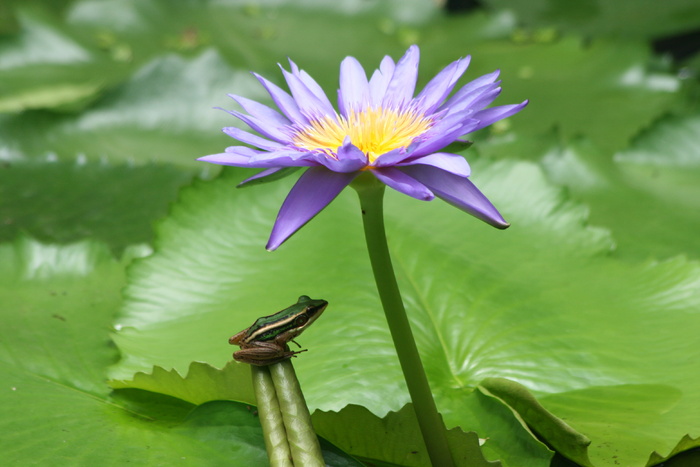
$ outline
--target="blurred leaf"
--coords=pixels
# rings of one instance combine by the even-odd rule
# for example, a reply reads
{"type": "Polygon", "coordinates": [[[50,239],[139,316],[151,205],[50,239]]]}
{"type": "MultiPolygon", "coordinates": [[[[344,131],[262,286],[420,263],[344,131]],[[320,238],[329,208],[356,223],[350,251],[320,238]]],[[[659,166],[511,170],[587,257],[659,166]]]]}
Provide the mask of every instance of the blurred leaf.
{"type": "Polygon", "coordinates": [[[200,51],[202,47],[214,46],[234,64],[247,63],[252,69],[274,71],[276,61],[286,61],[287,52],[295,50],[311,61],[320,63],[331,57],[334,63],[352,50],[358,55],[380,58],[387,45],[396,47],[398,38],[402,42],[393,51],[397,52],[411,44],[400,39],[409,39],[413,27],[426,24],[440,16],[441,11],[435,3],[418,0],[385,1],[381,0],[340,0],[332,2],[317,0],[301,2],[290,0],[270,2],[241,2],[237,0],[223,0],[215,2],[184,1],[174,4],[167,0],[84,0],[76,2],[67,16],[67,22],[86,37],[95,36],[109,32],[116,42],[128,44],[138,61],[166,50],[186,53],[200,51]],[[320,39],[325,47],[317,47],[320,39]]]}
{"type": "MultiPolygon", "coordinates": [[[[656,432],[654,442],[635,444],[636,454],[646,459],[653,450],[667,450],[698,425],[690,409],[700,404],[700,376],[691,369],[699,355],[694,341],[700,318],[700,266],[680,259],[663,263],[628,264],[607,256],[613,244],[603,231],[584,227],[586,210],[567,201],[560,191],[547,185],[541,172],[532,164],[503,162],[494,165],[474,164],[475,180],[514,225],[508,232],[496,232],[441,202],[422,203],[390,193],[387,202],[390,242],[405,299],[431,383],[437,388],[471,388],[487,377],[503,377],[519,382],[539,396],[599,386],[662,384],[683,392],[671,409],[645,428],[656,432]]],[[[245,190],[233,189],[241,174],[185,189],[170,218],[160,225],[157,252],[131,269],[125,304],[115,339],[126,358],[114,369],[113,378],[122,379],[156,365],[184,372],[194,358],[221,368],[230,356],[226,338],[257,317],[281,309],[301,293],[326,298],[330,303],[328,311],[300,341],[311,350],[294,362],[311,407],[335,411],[350,403],[362,405],[380,417],[408,400],[376,294],[368,279],[371,275],[364,253],[357,203],[347,191],[276,253],[265,252],[263,245],[290,182],[286,180],[245,190]]],[[[473,430],[468,411],[451,397],[437,397],[448,425],[473,430]]],[[[594,441],[590,451],[600,450],[600,439],[612,450],[616,442],[590,426],[579,428],[574,417],[565,421],[594,441]]],[[[625,420],[608,419],[608,426],[625,426],[625,420]]],[[[496,437],[476,430],[481,437],[496,437]]],[[[639,458],[625,460],[633,465],[639,458]]]]}
{"type": "MultiPolygon", "coordinates": [[[[565,139],[584,134],[605,152],[612,152],[624,148],[632,137],[683,98],[679,80],[669,72],[656,70],[650,65],[651,57],[646,46],[638,43],[616,42],[599,40],[589,44],[579,38],[565,37],[542,42],[534,40],[517,43],[502,41],[491,41],[482,45],[474,52],[472,77],[496,69],[501,69],[503,91],[495,104],[509,104],[529,99],[529,105],[518,115],[493,127],[491,133],[506,133],[501,138],[513,137],[507,133],[509,129],[528,137],[537,137],[556,128],[565,139]]],[[[423,49],[423,56],[445,55],[445,51],[437,52],[442,43],[438,42],[431,47],[428,43],[423,49]]],[[[514,156],[528,159],[528,153],[516,146],[514,156]]]]}
{"type": "Polygon", "coordinates": [[[176,198],[177,190],[191,180],[193,175],[166,164],[149,164],[138,167],[127,165],[112,165],[104,163],[88,163],[81,158],[73,162],[50,161],[8,162],[0,165],[0,240],[9,241],[22,231],[43,241],[66,243],[88,238],[99,240],[106,243],[116,252],[120,252],[129,244],[148,243],[152,240],[151,222],[165,215],[168,204],[176,198]]]}
{"type": "Polygon", "coordinates": [[[228,92],[270,102],[261,87],[247,72],[252,69],[281,84],[283,80],[275,64],[291,57],[334,96],[338,78],[338,65],[344,56],[355,55],[371,72],[386,53],[398,58],[412,42],[422,46],[421,84],[443,67],[461,56],[474,55],[466,80],[501,68],[504,90],[499,105],[531,100],[529,108],[511,121],[514,129],[526,134],[545,132],[558,125],[567,137],[584,132],[604,149],[618,150],[645,125],[679,101],[679,80],[668,72],[653,70],[648,48],[639,43],[598,41],[588,46],[579,38],[539,37],[516,39],[515,22],[504,13],[478,14],[446,18],[427,2],[367,2],[348,0],[337,4],[285,2],[275,5],[242,5],[238,2],[220,2],[203,7],[199,2],[183,2],[166,8],[161,0],[126,2],[85,0],[76,2],[67,15],[68,27],[87,44],[105,42],[105,47],[128,47],[136,57],[132,66],[144,65],[126,84],[110,94],[78,118],[28,115],[7,120],[0,135],[10,149],[31,155],[45,153],[48,147],[60,156],[76,154],[75,146],[88,156],[99,155],[122,160],[126,157],[141,161],[166,160],[187,163],[200,155],[218,151],[232,141],[216,133],[218,128],[238,124],[235,119],[209,107],[235,108],[225,96],[228,92]],[[412,12],[410,5],[422,5],[423,14],[412,12]],[[174,57],[172,51],[192,58],[174,57]]]}
{"type": "Polygon", "coordinates": [[[14,10],[7,1],[0,4],[0,36],[8,35],[17,33],[20,28],[19,23],[14,10]]]}
{"type": "Polygon", "coordinates": [[[695,0],[667,0],[660,2],[653,0],[626,0],[606,1],[584,0],[573,3],[565,0],[486,0],[486,4],[493,8],[500,9],[505,8],[514,11],[520,21],[530,27],[543,27],[552,26],[591,36],[618,36],[645,39],[682,32],[696,27],[700,22],[700,7],[695,0]]]}
{"type": "Polygon", "coordinates": [[[35,9],[25,9],[18,12],[19,29],[17,33],[0,38],[0,68],[3,78],[0,84],[0,112],[16,112],[27,109],[42,108],[71,108],[82,107],[97,96],[103,89],[116,81],[124,72],[118,63],[109,60],[98,51],[77,42],[65,32],[65,28],[55,23],[45,14],[41,14],[35,9]]]}
{"type": "Polygon", "coordinates": [[[112,161],[127,161],[145,164],[152,162],[176,163],[192,170],[196,167],[204,171],[204,164],[194,162],[197,157],[218,151],[231,140],[220,132],[220,128],[231,124],[231,118],[222,111],[211,109],[216,104],[228,104],[227,92],[237,90],[253,98],[262,93],[253,77],[246,72],[236,72],[224,63],[216,52],[210,50],[189,61],[174,55],[161,57],[146,65],[126,83],[112,92],[97,104],[79,115],[58,117],[49,114],[29,113],[6,119],[0,130],[0,141],[5,140],[5,151],[18,157],[44,157],[48,150],[63,160],[75,158],[75,154],[82,154],[89,159],[106,158],[112,161]]]}
{"type": "Polygon", "coordinates": [[[620,255],[636,259],[654,257],[665,258],[681,254],[700,260],[700,217],[694,214],[700,211],[700,146],[697,135],[700,130],[700,113],[689,116],[663,119],[635,139],[629,148],[616,154],[613,160],[586,141],[574,141],[567,145],[552,144],[544,153],[541,160],[551,179],[570,188],[573,195],[591,205],[591,222],[606,226],[613,230],[620,255]]]}
{"type": "MultiPolygon", "coordinates": [[[[84,394],[105,395],[104,368],[118,359],[118,353],[109,342],[108,331],[120,300],[119,291],[124,284],[123,265],[113,260],[107,248],[102,244],[87,241],[61,247],[42,244],[21,236],[15,242],[0,246],[0,308],[3,324],[0,328],[0,359],[6,369],[28,384],[53,386],[58,390],[84,394]]],[[[8,385],[11,379],[2,378],[8,385]]]]}

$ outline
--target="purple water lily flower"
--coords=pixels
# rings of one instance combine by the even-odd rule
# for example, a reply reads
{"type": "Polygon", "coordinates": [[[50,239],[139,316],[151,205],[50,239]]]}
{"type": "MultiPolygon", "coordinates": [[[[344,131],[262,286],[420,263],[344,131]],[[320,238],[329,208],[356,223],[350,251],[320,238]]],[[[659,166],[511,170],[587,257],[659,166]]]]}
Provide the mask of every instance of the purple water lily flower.
{"type": "Polygon", "coordinates": [[[291,95],[263,77],[254,74],[268,92],[281,113],[263,104],[235,95],[230,95],[247,113],[229,111],[260,135],[232,127],[224,128],[224,132],[239,141],[254,147],[232,146],[223,153],[206,156],[198,159],[216,164],[265,169],[242,183],[261,179],[289,167],[308,167],[291,190],[281,207],[266,248],[273,251],[325,207],[363,171],[367,171],[391,188],[420,200],[431,200],[436,196],[497,228],[508,228],[508,224],[490,202],[469,179],[470,168],[463,156],[439,151],[464,136],[520,111],[527,103],[486,108],[500,93],[498,71],[483,76],[465,85],[448,98],[458,80],[468,67],[470,57],[453,62],[436,75],[414,98],[420,51],[414,44],[396,64],[387,55],[369,80],[359,62],[354,57],[347,57],[341,62],[337,112],[318,84],[290,59],[291,73],[282,68],[291,95]]]}

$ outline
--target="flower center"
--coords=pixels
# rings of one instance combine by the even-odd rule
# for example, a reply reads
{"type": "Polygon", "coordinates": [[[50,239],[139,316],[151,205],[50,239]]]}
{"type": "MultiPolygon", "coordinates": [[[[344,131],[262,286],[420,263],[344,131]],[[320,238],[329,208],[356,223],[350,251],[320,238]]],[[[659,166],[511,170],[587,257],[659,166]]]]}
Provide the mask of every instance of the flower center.
{"type": "Polygon", "coordinates": [[[347,117],[338,115],[334,117],[326,116],[322,119],[311,121],[310,125],[298,131],[293,138],[294,144],[298,147],[310,150],[320,150],[334,155],[348,135],[352,143],[367,155],[370,164],[383,154],[395,149],[408,146],[415,138],[423,133],[432,126],[432,121],[410,110],[400,111],[393,109],[385,109],[381,108],[368,108],[361,112],[351,111],[347,117]]]}

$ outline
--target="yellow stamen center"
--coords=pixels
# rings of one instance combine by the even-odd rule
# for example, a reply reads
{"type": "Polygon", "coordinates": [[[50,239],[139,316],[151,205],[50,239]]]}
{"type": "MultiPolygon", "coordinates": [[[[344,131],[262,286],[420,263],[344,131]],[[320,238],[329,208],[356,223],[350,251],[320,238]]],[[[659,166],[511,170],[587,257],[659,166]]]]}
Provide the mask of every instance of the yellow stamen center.
{"type": "Polygon", "coordinates": [[[418,136],[425,132],[432,125],[432,121],[412,111],[399,111],[392,109],[385,109],[381,108],[368,108],[362,112],[351,111],[347,117],[337,115],[333,117],[327,116],[322,119],[311,121],[309,126],[298,131],[294,138],[294,144],[298,147],[310,150],[320,150],[334,156],[338,148],[342,145],[345,138],[349,136],[352,143],[367,155],[370,164],[374,162],[379,156],[392,150],[407,146],[418,136]]]}

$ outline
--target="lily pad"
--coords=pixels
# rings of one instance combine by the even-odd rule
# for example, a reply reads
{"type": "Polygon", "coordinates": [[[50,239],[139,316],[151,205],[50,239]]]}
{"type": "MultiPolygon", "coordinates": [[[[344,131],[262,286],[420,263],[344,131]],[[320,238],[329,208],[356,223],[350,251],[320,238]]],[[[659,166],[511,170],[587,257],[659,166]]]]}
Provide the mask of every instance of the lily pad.
{"type": "Polygon", "coordinates": [[[217,369],[209,365],[193,361],[184,377],[174,370],[167,371],[160,367],[154,367],[150,373],[140,372],[128,381],[113,380],[109,382],[114,389],[136,388],[170,396],[198,405],[217,400],[233,400],[255,405],[256,401],[252,386],[250,369],[249,365],[236,362],[231,362],[222,369],[217,369]]]}
{"type": "MultiPolygon", "coordinates": [[[[601,435],[600,439],[615,440],[615,443],[595,442],[590,449],[591,459],[594,465],[615,465],[615,461],[633,465],[654,465],[661,460],[660,456],[654,456],[656,462],[646,463],[652,453],[639,450],[641,445],[650,446],[655,445],[659,451],[670,452],[677,442],[669,442],[664,435],[669,432],[677,430],[676,423],[683,423],[680,417],[685,417],[686,421],[682,426],[690,426],[694,409],[686,406],[684,410],[690,410],[689,416],[670,415],[684,405],[682,392],[676,386],[648,384],[650,385],[625,385],[602,387],[593,387],[544,397],[541,404],[572,423],[583,432],[597,432],[601,435]],[[614,424],[605,422],[612,419],[616,420],[614,424]]],[[[698,445],[697,441],[692,444],[687,443],[685,449],[698,445]]]]}
{"type": "Polygon", "coordinates": [[[592,441],[575,430],[564,421],[546,410],[524,386],[503,378],[485,378],[479,388],[482,392],[498,398],[511,407],[522,417],[524,422],[544,439],[558,452],[563,452],[571,459],[576,461],[579,465],[586,466],[592,465],[588,457],[587,450],[592,441]]]}
{"type": "Polygon", "coordinates": [[[587,141],[579,140],[566,145],[554,145],[542,156],[542,162],[551,179],[570,188],[573,195],[589,204],[592,208],[591,221],[608,227],[613,230],[617,241],[619,254],[631,258],[666,258],[681,254],[700,260],[700,237],[696,234],[700,228],[700,219],[692,213],[700,212],[700,147],[696,136],[700,130],[700,117],[697,113],[692,115],[665,118],[637,137],[631,146],[611,158],[587,141]]]}
{"type": "MultiPolygon", "coordinates": [[[[700,399],[700,384],[691,367],[699,356],[694,337],[698,328],[700,266],[683,260],[629,264],[610,256],[612,241],[607,232],[585,226],[586,209],[567,200],[561,191],[547,184],[541,171],[530,163],[475,163],[474,178],[514,226],[506,232],[494,231],[440,201],[424,203],[389,193],[387,203],[390,244],[400,282],[424,362],[448,425],[472,431],[470,413],[449,397],[438,395],[448,388],[474,388],[485,377],[504,377],[521,383],[539,397],[602,386],[663,384],[683,393],[660,419],[654,440],[639,440],[634,452],[646,461],[652,451],[669,449],[698,426],[690,414],[700,399]]],[[[226,339],[261,316],[284,308],[301,293],[327,299],[331,303],[321,319],[298,340],[311,349],[296,360],[297,371],[311,407],[335,411],[351,403],[364,406],[380,417],[408,402],[407,397],[364,254],[357,202],[348,190],[276,253],[265,252],[263,246],[290,180],[239,190],[233,188],[243,175],[231,170],[226,177],[185,190],[170,217],[160,225],[155,255],[132,266],[115,340],[125,357],[111,374],[119,380],[158,365],[185,373],[193,358],[222,368],[231,354],[226,339]]],[[[590,426],[579,428],[572,417],[565,421],[592,440],[590,458],[605,459],[605,454],[592,454],[602,441],[614,447],[616,440],[590,426]]],[[[609,420],[612,426],[625,426],[625,420],[609,420]]]]}
{"type": "MultiPolygon", "coordinates": [[[[312,416],[314,427],[319,435],[331,441],[349,453],[364,460],[373,465],[429,465],[417,422],[410,403],[396,412],[389,412],[381,419],[363,407],[354,404],[337,411],[315,411],[312,416]],[[382,439],[378,445],[376,439],[382,439]]],[[[466,410],[470,415],[469,424],[485,436],[479,441],[475,433],[464,433],[460,428],[453,428],[447,432],[455,462],[466,467],[478,465],[501,465],[497,462],[487,462],[483,456],[493,459],[503,459],[506,464],[522,467],[548,466],[551,452],[532,438],[531,434],[505,404],[478,391],[460,390],[447,392],[441,399],[452,398],[463,414],[466,410]]],[[[109,383],[115,388],[136,388],[176,397],[191,403],[201,404],[217,400],[233,400],[255,405],[248,365],[230,361],[221,371],[205,364],[196,362],[191,364],[188,373],[181,377],[176,370],[166,371],[159,367],[154,367],[151,373],[139,372],[130,380],[114,380],[109,383]]]]}
{"type": "Polygon", "coordinates": [[[692,0],[672,0],[661,2],[653,0],[625,0],[610,2],[583,1],[572,3],[565,0],[487,0],[485,3],[496,9],[507,8],[513,10],[521,22],[531,27],[549,28],[554,27],[591,36],[611,36],[629,38],[656,38],[660,36],[684,32],[696,27],[700,19],[700,7],[692,0]]]}
{"type": "MultiPolygon", "coordinates": [[[[119,301],[119,292],[124,282],[124,264],[114,260],[106,246],[95,242],[83,242],[65,246],[45,245],[25,237],[0,247],[0,314],[3,324],[0,333],[3,345],[0,349],[0,379],[4,382],[0,397],[0,428],[4,434],[0,440],[4,463],[8,465],[106,466],[117,465],[173,465],[192,463],[203,466],[229,464],[255,466],[264,464],[267,458],[257,415],[245,404],[222,401],[197,406],[183,400],[151,392],[131,389],[112,392],[105,381],[106,367],[117,359],[117,353],[108,336],[111,321],[119,301]]],[[[324,455],[329,465],[340,466],[360,465],[330,444],[324,443],[324,455]]],[[[129,249],[123,261],[139,252],[129,249]]]]}
{"type": "Polygon", "coordinates": [[[668,454],[666,457],[656,452],[652,453],[648,462],[647,461],[647,466],[657,465],[662,461],[668,461],[661,465],[665,467],[680,467],[691,466],[693,462],[697,462],[700,458],[700,449],[697,447],[700,443],[700,438],[696,438],[694,439],[689,436],[685,436],[668,454]]]}
{"type": "MultiPolygon", "coordinates": [[[[332,95],[337,85],[339,62],[346,55],[354,55],[371,71],[387,53],[397,58],[412,42],[422,46],[421,84],[443,67],[461,56],[474,55],[468,79],[500,68],[504,90],[500,102],[511,103],[531,99],[526,115],[512,119],[512,127],[524,134],[541,133],[557,126],[568,136],[586,133],[598,146],[611,151],[622,149],[634,134],[682,99],[679,80],[670,71],[656,68],[646,45],[632,42],[598,41],[590,45],[580,38],[551,36],[547,39],[516,40],[516,22],[504,12],[483,13],[447,18],[430,2],[387,2],[348,0],[335,4],[287,2],[251,6],[233,2],[218,2],[203,8],[189,2],[172,6],[161,0],[121,2],[76,1],[65,15],[65,28],[79,47],[99,51],[100,41],[106,41],[105,47],[128,47],[135,56],[121,74],[104,71],[100,77],[112,90],[77,118],[44,114],[21,115],[7,120],[0,134],[8,151],[42,157],[49,149],[61,157],[74,157],[76,146],[89,157],[105,156],[114,160],[167,161],[188,165],[198,156],[218,151],[230,141],[222,135],[216,138],[216,129],[234,124],[234,119],[210,107],[235,108],[225,95],[231,93],[267,100],[261,87],[248,73],[252,69],[279,83],[283,80],[275,64],[291,57],[332,95]]],[[[63,71],[73,77],[78,73],[68,68],[63,71]]],[[[27,81],[22,73],[17,80],[27,81]]]]}
{"type": "MultiPolygon", "coordinates": [[[[409,404],[397,412],[388,414],[383,419],[379,419],[363,407],[351,405],[337,413],[316,411],[313,416],[314,428],[323,436],[332,439],[342,439],[347,443],[343,447],[373,465],[373,459],[379,459],[397,465],[415,467],[430,465],[423,443],[412,406],[409,404]],[[376,443],[378,435],[382,437],[382,443],[376,443]]],[[[474,432],[465,433],[456,427],[447,432],[455,465],[469,467],[500,467],[500,462],[488,462],[483,456],[479,448],[480,440],[474,432]]]]}
{"type": "Polygon", "coordinates": [[[0,164],[0,240],[11,241],[20,231],[44,242],[69,243],[89,238],[107,243],[118,254],[129,245],[152,242],[152,222],[166,214],[168,204],[175,200],[179,188],[189,183],[193,175],[172,165],[160,164],[150,164],[141,166],[88,162],[83,157],[72,161],[10,161],[0,164]]]}
{"type": "MultiPolygon", "coordinates": [[[[124,84],[113,91],[81,114],[57,116],[44,113],[29,113],[6,119],[0,130],[6,152],[14,155],[14,159],[42,159],[49,153],[62,160],[72,160],[77,153],[90,160],[107,159],[111,161],[144,164],[156,162],[176,163],[194,171],[195,159],[205,152],[216,152],[227,143],[229,138],[215,130],[229,124],[230,116],[212,107],[229,103],[226,93],[234,89],[250,89],[243,92],[255,96],[262,92],[247,71],[234,72],[215,51],[210,50],[189,61],[176,55],[163,56],[146,64],[124,84]],[[203,128],[208,130],[204,136],[203,128]]],[[[200,163],[197,168],[204,171],[200,163]]]]}
{"type": "Polygon", "coordinates": [[[120,65],[93,48],[85,46],[76,40],[59,24],[49,15],[36,8],[31,9],[20,9],[17,14],[17,32],[0,38],[0,67],[3,77],[0,87],[0,112],[16,112],[28,109],[44,108],[63,109],[74,109],[83,107],[121,77],[125,71],[120,65]]]}

